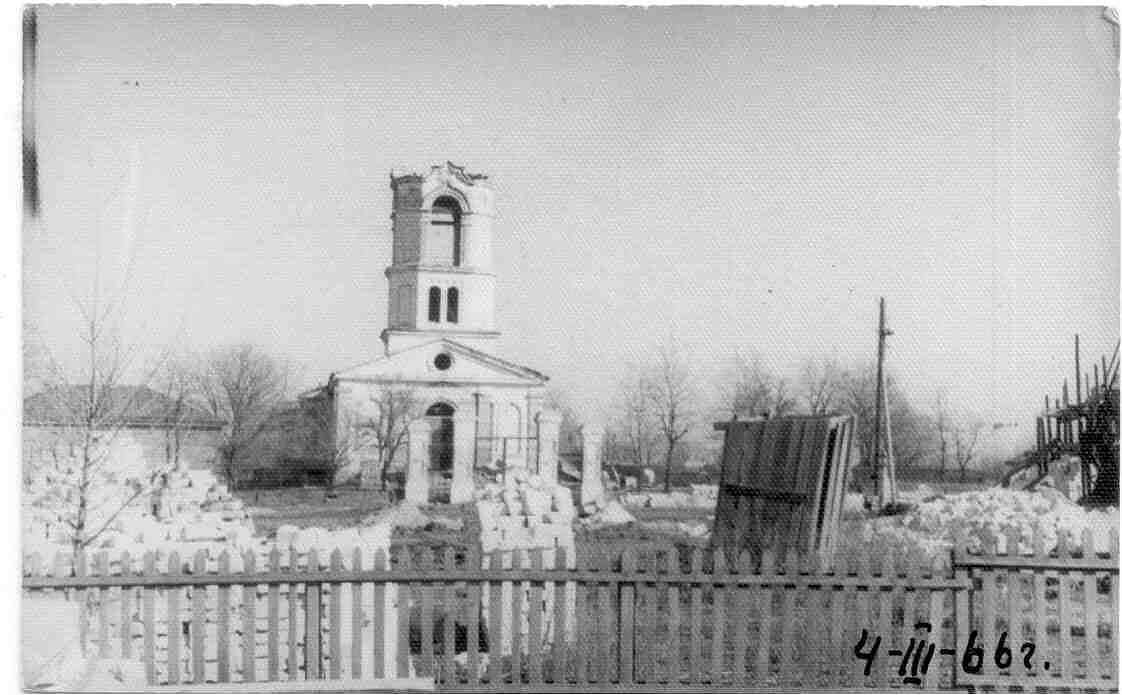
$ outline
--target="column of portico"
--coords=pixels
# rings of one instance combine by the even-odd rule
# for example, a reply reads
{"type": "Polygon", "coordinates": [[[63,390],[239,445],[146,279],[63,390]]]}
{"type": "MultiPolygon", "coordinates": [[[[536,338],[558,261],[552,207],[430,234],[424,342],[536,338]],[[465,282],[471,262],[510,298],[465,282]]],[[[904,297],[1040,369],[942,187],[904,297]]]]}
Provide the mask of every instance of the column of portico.
{"type": "Polygon", "coordinates": [[[431,425],[427,418],[422,417],[409,424],[407,476],[405,490],[405,499],[416,504],[425,504],[429,503],[428,451],[431,425]]]}
{"type": "Polygon", "coordinates": [[[474,402],[466,401],[457,404],[453,417],[453,474],[449,501],[454,504],[472,501],[474,490],[475,426],[474,402]]]}

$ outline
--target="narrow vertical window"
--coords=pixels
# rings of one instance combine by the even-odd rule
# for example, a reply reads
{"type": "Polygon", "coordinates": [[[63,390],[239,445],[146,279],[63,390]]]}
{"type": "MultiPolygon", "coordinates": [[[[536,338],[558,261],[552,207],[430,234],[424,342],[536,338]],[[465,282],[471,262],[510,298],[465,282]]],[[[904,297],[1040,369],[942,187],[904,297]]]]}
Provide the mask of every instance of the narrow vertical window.
{"type": "Polygon", "coordinates": [[[431,322],[439,322],[441,313],[441,293],[439,287],[434,286],[429,288],[428,307],[428,320],[431,322]]]}
{"type": "Polygon", "coordinates": [[[447,294],[447,311],[446,320],[450,323],[458,323],[458,297],[458,288],[454,287],[448,289],[447,294]]]}
{"type": "Polygon", "coordinates": [[[462,211],[460,205],[452,198],[445,196],[434,201],[431,216],[431,231],[428,244],[428,253],[432,262],[439,265],[461,266],[462,256],[462,211]]]}

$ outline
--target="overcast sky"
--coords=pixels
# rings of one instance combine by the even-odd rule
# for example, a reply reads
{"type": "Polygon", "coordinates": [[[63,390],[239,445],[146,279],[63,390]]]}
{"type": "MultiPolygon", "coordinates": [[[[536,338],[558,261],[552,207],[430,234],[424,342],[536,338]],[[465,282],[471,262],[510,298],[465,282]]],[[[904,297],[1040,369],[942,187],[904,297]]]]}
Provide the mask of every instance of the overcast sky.
{"type": "Polygon", "coordinates": [[[26,315],[61,360],[73,360],[81,348],[72,297],[89,297],[97,265],[105,287],[115,286],[131,263],[127,338],[149,356],[168,345],[198,349],[250,340],[302,367],[302,386],[322,381],[333,371],[380,354],[389,252],[390,170],[422,170],[445,159],[489,175],[498,193],[494,246],[504,356],[545,372],[587,409],[605,403],[626,362],[653,359],[653,342],[673,333],[706,379],[738,348],[788,370],[804,355],[835,355],[844,361],[874,358],[877,296],[888,297],[891,368],[921,405],[942,388],[960,409],[1031,430],[1031,415],[1071,372],[1072,334],[1080,332],[1087,355],[1108,354],[1118,336],[1117,74],[1113,30],[1100,9],[684,8],[59,7],[41,9],[38,101],[43,217],[24,237],[26,315]]]}

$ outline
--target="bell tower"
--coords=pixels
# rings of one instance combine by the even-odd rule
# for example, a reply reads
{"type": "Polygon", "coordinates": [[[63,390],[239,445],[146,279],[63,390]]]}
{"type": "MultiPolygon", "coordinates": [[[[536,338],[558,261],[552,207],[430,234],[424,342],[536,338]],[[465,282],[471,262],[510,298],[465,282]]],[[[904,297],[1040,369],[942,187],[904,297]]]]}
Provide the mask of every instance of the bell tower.
{"type": "Polygon", "coordinates": [[[432,167],[426,174],[391,175],[393,244],[391,265],[384,270],[388,281],[387,328],[381,333],[387,355],[435,337],[447,337],[481,349],[499,336],[494,323],[494,278],[491,261],[491,242],[494,194],[486,176],[470,173],[450,162],[432,167]]]}

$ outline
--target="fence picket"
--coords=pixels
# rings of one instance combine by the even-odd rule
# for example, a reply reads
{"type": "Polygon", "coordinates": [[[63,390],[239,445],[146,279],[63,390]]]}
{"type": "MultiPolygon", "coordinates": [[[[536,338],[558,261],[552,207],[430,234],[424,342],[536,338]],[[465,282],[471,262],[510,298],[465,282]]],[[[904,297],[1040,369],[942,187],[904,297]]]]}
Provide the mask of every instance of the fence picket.
{"type": "MultiPolygon", "coordinates": [[[[933,690],[939,688],[941,680],[940,676],[944,659],[944,655],[939,651],[944,645],[944,612],[946,593],[943,589],[932,589],[929,593],[928,621],[931,626],[929,642],[933,651],[931,659],[931,667],[922,677],[922,686],[926,689],[933,690]]],[[[932,576],[940,576],[942,572],[942,565],[940,560],[936,559],[931,572],[932,576]]]]}
{"type": "MultiPolygon", "coordinates": [[[[1119,654],[1118,618],[1119,614],[1118,597],[1119,591],[1118,587],[1119,575],[1108,576],[1108,583],[1109,599],[1111,607],[1109,615],[1112,621],[1111,626],[1107,654],[1114,655],[1119,654]]],[[[1107,550],[1109,556],[1117,567],[1119,556],[1119,532],[1117,528],[1112,528],[1110,533],[1109,546],[1107,550]]],[[[1108,674],[1114,688],[1118,688],[1118,657],[1108,659],[1109,669],[1108,674]]]]}
{"type": "MultiPolygon", "coordinates": [[[[151,586],[146,586],[141,589],[142,597],[142,612],[144,628],[143,641],[143,650],[146,682],[150,685],[156,685],[157,681],[156,672],[155,652],[156,624],[155,607],[156,589],[151,586]]],[[[143,558],[142,574],[148,576],[157,575],[155,553],[151,551],[146,551],[143,558]]],[[[56,562],[56,568],[61,570],[61,563],[56,562]]]]}
{"type": "MultiPolygon", "coordinates": [[[[761,684],[767,684],[770,678],[771,666],[772,629],[773,615],[773,582],[758,587],[757,601],[759,610],[759,632],[756,643],[755,663],[753,673],[755,680],[761,684]]],[[[776,578],[775,557],[774,552],[769,548],[763,551],[760,560],[759,575],[772,579],[776,578]]]]}
{"type": "MultiPolygon", "coordinates": [[[[118,626],[120,639],[120,656],[124,659],[132,659],[132,625],[133,621],[132,602],[135,591],[132,587],[121,587],[119,591],[120,605],[120,621],[118,626]]],[[[132,559],[130,554],[127,550],[122,553],[120,561],[120,576],[126,577],[132,574],[132,559]]],[[[35,555],[35,569],[38,574],[38,556],[35,555]]]]}
{"type": "MultiPolygon", "coordinates": [[[[673,683],[681,681],[682,677],[681,658],[681,610],[679,584],[675,582],[666,584],[666,592],[668,604],[669,642],[668,640],[669,656],[667,663],[667,682],[673,683]]],[[[680,559],[676,547],[672,546],[667,550],[666,559],[668,570],[676,576],[681,573],[680,559]]]]}
{"type": "MultiPolygon", "coordinates": [[[[363,665],[363,631],[364,625],[363,582],[350,582],[351,610],[351,644],[350,661],[351,669],[350,674],[351,678],[358,679],[362,677],[363,665]]],[[[352,554],[352,568],[356,571],[361,571],[363,567],[363,551],[361,547],[354,547],[352,554]]]]}
{"type": "Polygon", "coordinates": [[[590,623],[588,618],[590,585],[584,581],[575,585],[574,656],[576,664],[575,682],[582,685],[589,682],[588,669],[588,663],[591,646],[590,623]]]}
{"type": "MultiPolygon", "coordinates": [[[[1084,627],[1085,663],[1085,676],[1094,688],[1100,686],[1101,676],[1099,667],[1098,632],[1098,573],[1088,572],[1083,575],[1084,627]]],[[[1084,528],[1081,541],[1084,558],[1092,558],[1096,556],[1094,532],[1089,528],[1084,528]]]]}
{"type": "MultiPolygon", "coordinates": [[[[257,636],[268,652],[269,681],[279,676],[279,586],[289,585],[289,629],[302,635],[307,678],[370,678],[368,636],[373,631],[376,668],[386,671],[385,658],[405,659],[399,677],[428,669],[442,683],[480,683],[481,650],[488,652],[487,681],[495,687],[508,678],[534,688],[545,683],[632,687],[636,682],[701,685],[701,680],[760,688],[817,689],[825,672],[829,682],[860,686],[864,662],[853,658],[854,629],[867,628],[869,639],[880,638],[874,686],[897,687],[898,676],[916,677],[924,690],[944,687],[1113,688],[1118,667],[1108,647],[1117,644],[1117,580],[1115,538],[1105,554],[1091,533],[1082,534],[1082,552],[1063,534],[1054,555],[1046,550],[1039,529],[1032,538],[1011,532],[998,545],[987,535],[981,552],[968,553],[958,538],[950,568],[884,552],[874,573],[863,555],[850,555],[842,567],[822,567],[815,556],[788,555],[777,569],[774,553],[764,553],[754,574],[752,556],[715,552],[711,575],[705,553],[696,548],[687,559],[669,547],[642,551],[632,546],[614,558],[595,552],[591,565],[570,573],[566,554],[557,550],[552,569],[545,551],[497,555],[482,563],[476,548],[465,557],[446,547],[438,567],[424,554],[415,572],[406,554],[389,575],[402,586],[397,653],[385,655],[386,595],[386,553],[374,557],[374,569],[364,572],[361,550],[350,564],[336,551],[326,571],[312,552],[305,570],[281,564],[278,549],[270,551],[267,574],[257,574],[252,551],[231,574],[231,555],[222,553],[213,569],[204,550],[185,563],[173,553],[164,574],[157,572],[155,554],[148,553],[135,571],[127,553],[113,559],[102,553],[74,557],[74,577],[67,577],[66,559],[56,555],[54,573],[41,578],[41,560],[29,555],[23,566],[25,591],[66,592],[82,596],[88,642],[100,650],[121,641],[120,653],[140,652],[148,682],[172,685],[257,680],[257,636]],[[986,671],[971,675],[958,666],[972,629],[978,629],[986,671]],[[1003,632],[1013,665],[995,669],[995,648],[1003,632]],[[1037,643],[1030,668],[1024,668],[1021,642],[1037,643]],[[372,583],[375,602],[372,627],[363,599],[372,583]],[[922,651],[905,657],[903,650],[921,644],[936,650],[928,660],[922,651]],[[257,632],[256,601],[269,602],[260,628],[257,632]],[[300,581],[305,582],[303,606],[298,602],[300,581]],[[937,653],[942,648],[955,649],[957,657],[937,653]]],[[[299,678],[299,660],[292,657],[288,678],[299,678]]],[[[289,647],[296,654],[300,641],[292,638],[289,647]]]]}
{"type": "MultiPolygon", "coordinates": [[[[216,646],[217,672],[217,682],[222,683],[230,683],[229,662],[229,629],[229,585],[220,584],[217,588],[216,646]]],[[[223,550],[218,559],[218,574],[225,575],[230,574],[230,555],[228,550],[223,550]]],[[[272,637],[272,630],[269,635],[272,637]]]]}
{"type": "Polygon", "coordinates": [[[247,550],[243,555],[243,572],[246,577],[246,583],[242,588],[242,626],[241,630],[242,648],[242,681],[249,683],[256,682],[255,642],[256,638],[256,587],[252,582],[256,573],[256,556],[252,550],[247,550]]]}
{"type": "MultiPolygon", "coordinates": [[[[374,654],[374,678],[385,678],[386,657],[392,658],[396,655],[386,655],[385,609],[386,601],[386,583],[377,580],[373,586],[373,634],[372,638],[374,654]]],[[[374,556],[374,570],[383,571],[387,569],[387,555],[385,550],[378,548],[374,556]]],[[[409,676],[407,670],[397,669],[397,676],[401,678],[409,676]]],[[[399,613],[398,622],[403,622],[402,617],[399,613]]]]}
{"type": "MultiPolygon", "coordinates": [[[[1072,634],[1073,618],[1071,588],[1068,572],[1061,570],[1058,575],[1059,582],[1058,586],[1059,632],[1059,647],[1061,658],[1061,674],[1063,678],[1069,680],[1074,678],[1072,654],[1072,634]]],[[[1061,559],[1068,559],[1072,557],[1067,533],[1061,530],[1058,534],[1057,556],[1061,559]]]]}
{"type": "MultiPolygon", "coordinates": [[[[267,639],[267,678],[271,681],[279,681],[279,664],[280,660],[279,643],[280,583],[272,583],[268,586],[267,615],[268,634],[267,639]]],[[[279,549],[275,545],[270,549],[266,566],[272,573],[279,573],[281,569],[279,549]]],[[[289,615],[289,620],[293,619],[289,615]]]]}
{"type": "MultiPolygon", "coordinates": [[[[288,657],[287,674],[290,681],[297,680],[299,676],[300,664],[300,658],[298,648],[298,624],[299,606],[298,602],[299,586],[298,582],[287,582],[287,649],[288,657]]],[[[289,571],[294,573],[298,570],[296,557],[294,551],[290,550],[287,553],[287,567],[289,571]]]]}
{"type": "MultiPolygon", "coordinates": [[[[747,682],[746,655],[748,647],[748,624],[749,604],[753,596],[759,594],[745,586],[740,586],[735,589],[734,597],[735,603],[734,612],[735,618],[732,661],[733,682],[739,684],[747,682]]],[[[737,559],[736,566],[738,574],[746,574],[751,572],[752,562],[749,551],[743,549],[737,559]]]]}
{"type": "MultiPolygon", "coordinates": [[[[479,582],[471,582],[466,585],[467,600],[464,606],[465,614],[463,623],[467,626],[466,641],[466,653],[467,680],[469,684],[479,684],[480,644],[479,636],[482,590],[479,582]]],[[[465,561],[468,568],[474,569],[480,566],[480,553],[478,544],[471,544],[465,561]]]]}
{"type": "MultiPolygon", "coordinates": [[[[528,606],[528,657],[529,661],[528,674],[528,683],[533,684],[542,684],[542,666],[541,643],[543,592],[541,582],[530,582],[528,606]]],[[[542,551],[539,547],[529,550],[531,569],[542,570],[542,551]]]]}
{"type": "MultiPolygon", "coordinates": [[[[183,634],[180,618],[179,603],[181,588],[177,586],[173,586],[168,589],[167,605],[168,673],[168,684],[180,684],[180,646],[183,634]]],[[[172,551],[168,558],[168,576],[177,576],[181,574],[181,564],[178,552],[172,551]]]]}
{"type": "MultiPolygon", "coordinates": [[[[505,677],[503,666],[504,650],[503,619],[505,604],[505,597],[508,591],[509,582],[491,581],[487,583],[489,590],[489,609],[488,632],[489,659],[488,664],[488,683],[495,684],[504,681],[505,677]]],[[[487,557],[490,569],[501,576],[504,559],[503,553],[496,551],[490,553],[487,557]]]]}
{"type": "MultiPolygon", "coordinates": [[[[636,672],[634,659],[636,652],[636,637],[635,633],[636,623],[635,607],[636,599],[635,585],[631,583],[625,583],[620,585],[620,683],[629,685],[635,681],[636,672]]],[[[624,574],[634,575],[637,570],[637,561],[634,548],[628,547],[623,551],[621,559],[621,569],[624,574]]]]}
{"type": "MultiPolygon", "coordinates": [[[[456,682],[455,665],[455,634],[456,618],[459,613],[456,606],[459,604],[457,583],[445,582],[443,586],[443,662],[443,683],[447,684],[456,682]]],[[[448,571],[455,570],[455,550],[450,546],[446,546],[443,555],[442,568],[448,571]]]]}
{"type": "MultiPolygon", "coordinates": [[[[690,594],[690,645],[689,668],[689,683],[698,684],[702,682],[701,657],[701,646],[702,636],[701,632],[702,618],[702,589],[699,583],[691,582],[689,586],[690,594]]],[[[701,548],[696,547],[691,550],[690,567],[691,579],[702,575],[702,566],[703,552],[701,548]]]]}
{"type": "Polygon", "coordinates": [[[710,682],[717,684],[723,683],[725,679],[724,674],[725,639],[724,631],[726,617],[724,588],[716,582],[727,576],[727,562],[725,549],[714,549],[712,554],[713,560],[712,576],[714,581],[711,586],[712,596],[712,617],[711,671],[710,682]]]}
{"type": "MultiPolygon", "coordinates": [[[[552,683],[564,683],[568,681],[567,674],[567,668],[568,642],[566,636],[566,626],[568,622],[567,596],[570,596],[568,582],[558,580],[553,583],[553,592],[554,600],[552,656],[553,660],[553,674],[552,683]]],[[[555,567],[559,570],[568,569],[568,559],[566,548],[558,547],[555,552],[555,567]]]]}
{"type": "MultiPolygon", "coordinates": [[[[877,592],[879,605],[877,628],[875,636],[870,639],[880,638],[882,647],[887,652],[887,645],[893,644],[892,633],[892,608],[893,592],[891,588],[891,579],[895,573],[895,556],[890,546],[883,556],[879,574],[884,583],[877,592]]],[[[873,673],[878,689],[886,689],[889,682],[892,665],[889,659],[883,659],[880,663],[879,668],[874,665],[873,673]]]]}
{"type": "MultiPolygon", "coordinates": [[[[109,619],[109,590],[105,588],[96,589],[94,601],[97,607],[97,653],[100,658],[107,658],[110,654],[109,636],[110,632],[109,619]]],[[[107,553],[102,551],[94,555],[93,564],[93,574],[99,576],[106,576],[110,573],[107,553]]]]}
{"type": "Polygon", "coordinates": [[[195,554],[192,565],[192,572],[198,580],[190,589],[192,601],[192,613],[190,625],[191,649],[191,679],[193,683],[205,683],[206,592],[205,576],[207,572],[207,551],[200,549],[195,554]]]}
{"type": "MultiPolygon", "coordinates": [[[[329,653],[327,657],[329,678],[336,680],[341,677],[342,637],[342,584],[338,582],[332,582],[327,585],[329,593],[329,615],[328,619],[329,639],[329,653]]],[[[343,570],[343,557],[342,552],[339,548],[335,548],[330,555],[330,567],[332,571],[337,572],[343,570]]]]}
{"type": "MultiPolygon", "coordinates": [[[[305,676],[307,680],[319,680],[322,676],[322,631],[321,614],[322,586],[318,580],[305,583],[305,676]]],[[[320,564],[317,549],[313,548],[308,552],[307,563],[308,572],[320,572],[320,564]]]]}
{"type": "MultiPolygon", "coordinates": [[[[599,622],[601,629],[599,642],[597,675],[601,683],[611,682],[614,676],[613,672],[613,664],[618,665],[618,656],[612,646],[615,641],[614,614],[612,596],[612,588],[608,580],[598,584],[598,605],[600,609],[599,622]]],[[[607,580],[611,578],[611,558],[605,553],[601,553],[599,559],[601,564],[599,569],[604,573],[603,578],[607,580]]]]}

